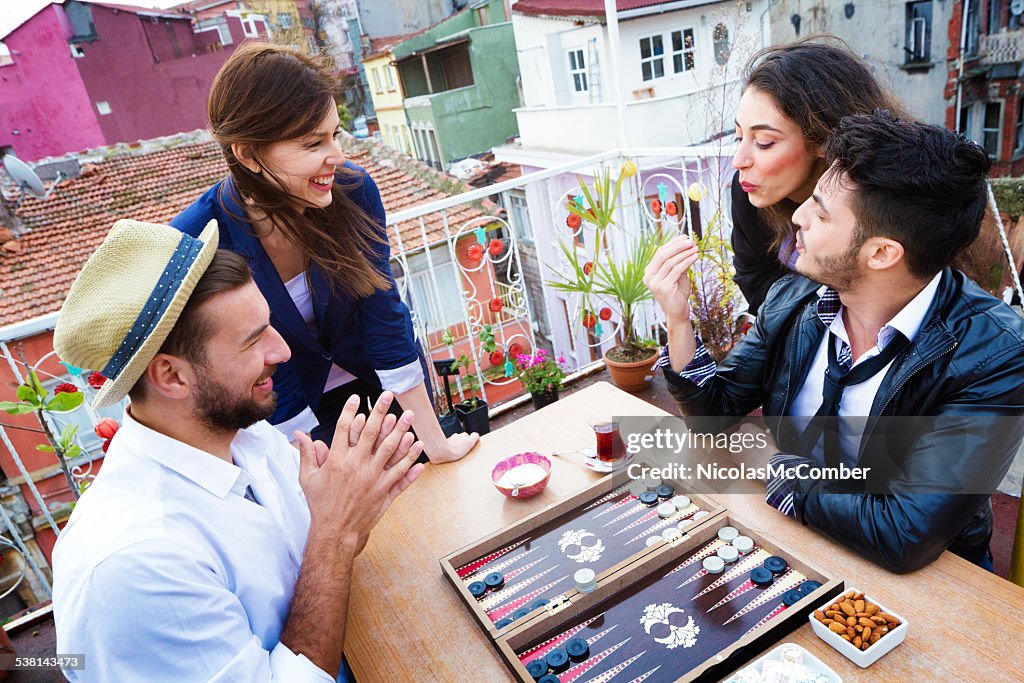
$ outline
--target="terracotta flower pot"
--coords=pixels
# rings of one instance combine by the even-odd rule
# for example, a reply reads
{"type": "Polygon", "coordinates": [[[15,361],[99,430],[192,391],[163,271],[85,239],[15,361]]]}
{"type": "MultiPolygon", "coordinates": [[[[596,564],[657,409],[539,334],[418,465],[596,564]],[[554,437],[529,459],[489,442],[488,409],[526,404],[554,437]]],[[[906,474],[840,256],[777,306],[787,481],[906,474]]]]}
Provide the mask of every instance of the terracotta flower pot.
{"type": "Polygon", "coordinates": [[[605,354],[604,359],[613,383],[617,387],[625,391],[632,392],[641,391],[649,387],[654,374],[653,366],[657,359],[658,351],[654,349],[649,358],[634,362],[622,363],[612,360],[605,354]]]}

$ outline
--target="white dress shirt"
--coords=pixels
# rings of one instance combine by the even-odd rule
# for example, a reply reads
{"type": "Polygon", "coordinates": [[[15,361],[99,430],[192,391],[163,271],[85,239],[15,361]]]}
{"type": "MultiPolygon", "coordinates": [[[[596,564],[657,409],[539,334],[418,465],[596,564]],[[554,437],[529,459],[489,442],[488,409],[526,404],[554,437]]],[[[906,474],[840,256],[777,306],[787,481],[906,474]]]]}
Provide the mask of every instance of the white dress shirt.
{"type": "MultiPolygon", "coordinates": [[[[814,416],[823,401],[824,374],[828,366],[828,350],[829,330],[837,337],[837,344],[851,342],[843,321],[843,308],[840,307],[822,339],[804,383],[796,395],[790,410],[792,416],[814,416]]],[[[941,277],[941,272],[933,277],[924,288],[879,331],[875,346],[853,360],[853,368],[873,357],[877,356],[896,332],[902,333],[911,343],[915,339],[935,296],[941,277]]],[[[846,387],[842,393],[838,416],[850,418],[871,416],[871,408],[879,387],[892,366],[892,361],[864,382],[846,387]]],[[[863,425],[854,424],[853,419],[839,422],[842,445],[842,461],[848,466],[853,466],[857,460],[863,425]]],[[[818,442],[812,456],[820,465],[823,461],[823,439],[818,442]]],[[[823,286],[818,294],[824,295],[828,288],[823,286]]]]}
{"type": "Polygon", "coordinates": [[[156,432],[133,420],[126,409],[121,428],[113,440],[98,477],[81,498],[55,547],[53,600],[58,652],[85,653],[85,670],[64,672],[71,681],[222,682],[254,683],[267,681],[331,683],[335,678],[279,643],[303,556],[310,518],[298,480],[298,453],[282,435],[264,421],[239,432],[231,445],[233,464],[156,432]],[[250,484],[258,504],[244,498],[250,484]]]}

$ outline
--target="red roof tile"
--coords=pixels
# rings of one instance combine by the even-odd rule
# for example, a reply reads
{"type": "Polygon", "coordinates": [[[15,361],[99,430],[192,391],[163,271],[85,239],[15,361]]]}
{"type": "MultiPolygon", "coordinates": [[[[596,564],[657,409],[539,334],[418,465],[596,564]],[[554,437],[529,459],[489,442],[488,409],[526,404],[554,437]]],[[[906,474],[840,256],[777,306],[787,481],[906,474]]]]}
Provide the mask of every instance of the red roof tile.
{"type": "MultiPolygon", "coordinates": [[[[16,253],[0,252],[0,325],[6,325],[57,311],[77,274],[117,219],[128,218],[160,223],[169,221],[227,172],[219,146],[214,141],[142,154],[120,156],[84,167],[82,176],[61,182],[57,190],[45,201],[26,196],[17,213],[28,230],[18,239],[21,249],[16,253]]],[[[405,158],[398,162],[372,154],[368,145],[350,151],[350,158],[369,172],[380,189],[385,210],[394,212],[451,196],[468,188],[414,160],[405,158]]],[[[459,206],[449,210],[447,218],[453,234],[464,222],[494,212],[494,205],[459,206]]],[[[408,251],[423,246],[424,240],[419,220],[400,223],[403,248],[408,251]]],[[[433,213],[423,220],[428,244],[446,238],[442,216],[433,213]]],[[[398,251],[393,229],[389,233],[393,251],[398,251]]]]}
{"type": "MultiPolygon", "coordinates": [[[[604,0],[520,0],[512,6],[513,12],[528,15],[555,16],[590,16],[605,17],[605,11],[604,0]]],[[[616,0],[616,7],[619,12],[653,6],[668,4],[677,0],[616,0]]]]}

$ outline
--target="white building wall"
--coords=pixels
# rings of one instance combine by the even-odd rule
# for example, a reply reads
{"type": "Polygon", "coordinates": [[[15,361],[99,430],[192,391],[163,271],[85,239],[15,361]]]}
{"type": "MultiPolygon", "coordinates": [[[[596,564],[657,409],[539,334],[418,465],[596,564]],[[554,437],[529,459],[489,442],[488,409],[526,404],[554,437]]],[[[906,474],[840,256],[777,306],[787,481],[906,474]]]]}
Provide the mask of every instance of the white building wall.
{"type": "MultiPolygon", "coordinates": [[[[767,0],[757,0],[748,4],[725,1],[640,17],[620,16],[620,52],[619,87],[625,110],[627,146],[676,145],[696,144],[731,129],[739,94],[738,80],[748,56],[761,47],[767,30],[767,0]],[[662,58],[663,76],[644,82],[641,61],[640,38],[661,35],[664,52],[662,58]],[[676,74],[673,67],[672,32],[692,29],[694,38],[694,68],[676,74]],[[716,63],[714,45],[715,26],[723,24],[729,33],[730,56],[724,65],[716,63]]],[[[607,28],[593,19],[581,27],[568,18],[545,18],[512,14],[521,72],[524,107],[517,111],[522,147],[562,150],[581,154],[604,150],[615,143],[619,120],[613,95],[607,28]],[[590,93],[574,93],[569,72],[568,50],[584,49],[590,73],[596,56],[598,78],[590,77],[590,93]]]]}
{"type": "Polygon", "coordinates": [[[850,3],[846,0],[776,0],[770,11],[772,41],[776,44],[783,44],[813,32],[826,32],[834,34],[846,41],[855,52],[866,58],[878,77],[888,83],[913,115],[928,123],[944,126],[946,105],[944,90],[948,76],[946,58],[949,42],[948,29],[955,3],[944,0],[931,0],[932,13],[930,65],[907,68],[905,61],[907,2],[890,0],[850,3]],[[852,16],[847,17],[846,5],[853,5],[852,16]],[[794,17],[799,17],[799,34],[796,29],[794,17]]]}

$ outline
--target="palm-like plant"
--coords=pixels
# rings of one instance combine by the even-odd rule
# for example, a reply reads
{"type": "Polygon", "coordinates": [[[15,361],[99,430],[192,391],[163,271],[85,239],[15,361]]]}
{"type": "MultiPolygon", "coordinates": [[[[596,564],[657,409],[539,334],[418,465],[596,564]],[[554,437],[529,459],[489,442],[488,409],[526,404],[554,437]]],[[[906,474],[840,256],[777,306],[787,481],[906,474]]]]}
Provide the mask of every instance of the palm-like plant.
{"type": "Polygon", "coordinates": [[[618,262],[611,259],[605,248],[607,230],[615,224],[614,216],[623,181],[636,173],[636,166],[630,161],[625,164],[613,183],[610,169],[600,169],[595,176],[593,192],[583,179],[579,180],[582,203],[575,199],[571,200],[568,208],[571,215],[594,226],[593,248],[579,251],[574,243],[567,244],[559,239],[559,246],[570,271],[564,279],[549,281],[549,285],[561,291],[578,294],[581,298],[583,323],[586,328],[593,328],[599,319],[607,320],[611,309],[598,309],[595,303],[600,296],[613,298],[618,306],[621,323],[617,338],[619,346],[625,355],[634,356],[643,351],[644,345],[634,326],[634,317],[638,304],[653,299],[643,280],[644,270],[656,251],[666,240],[659,234],[646,234],[631,244],[626,258],[618,262]]]}

